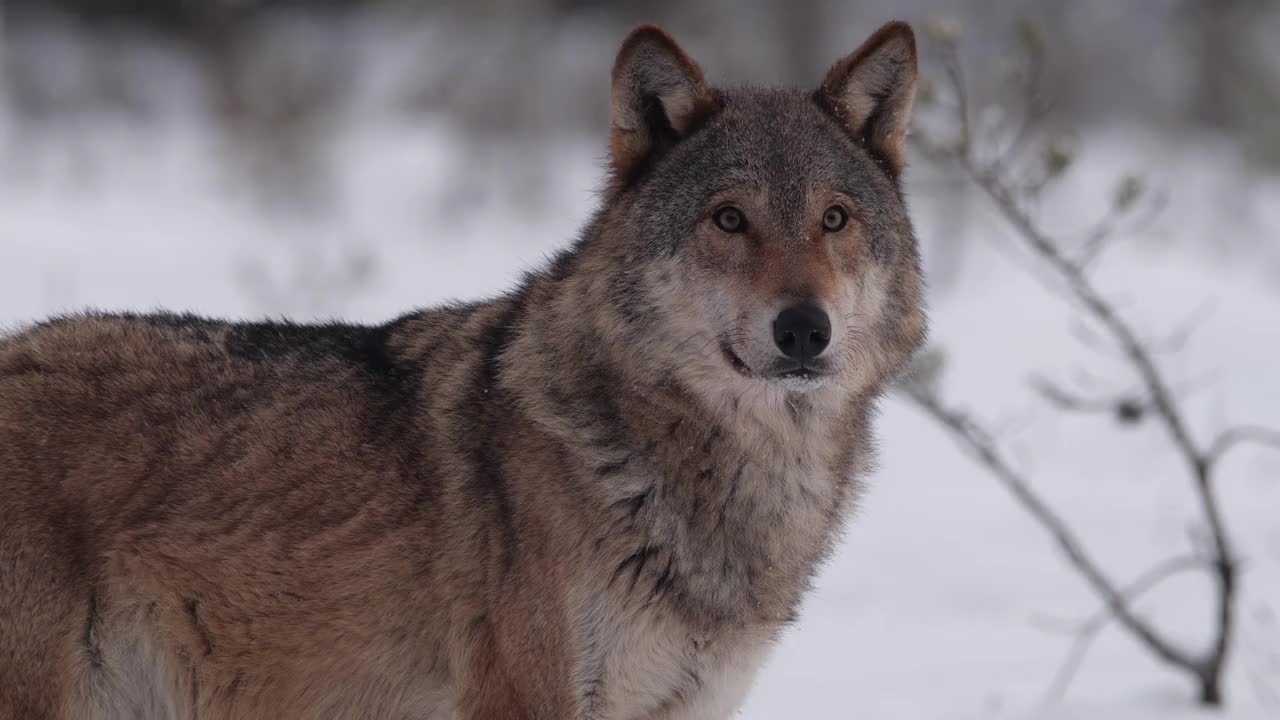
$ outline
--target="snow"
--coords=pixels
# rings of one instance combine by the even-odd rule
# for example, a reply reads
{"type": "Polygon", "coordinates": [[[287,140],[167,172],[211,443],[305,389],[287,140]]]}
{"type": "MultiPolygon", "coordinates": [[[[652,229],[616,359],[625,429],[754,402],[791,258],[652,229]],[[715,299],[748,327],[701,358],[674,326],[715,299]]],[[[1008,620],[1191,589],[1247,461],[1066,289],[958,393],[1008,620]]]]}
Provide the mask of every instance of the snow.
{"type": "MultiPolygon", "coordinates": [[[[141,310],[161,307],[234,317],[284,314],[372,321],[444,299],[492,295],[573,236],[594,205],[603,139],[563,141],[547,152],[537,206],[531,208],[494,150],[477,177],[460,177],[475,148],[447,125],[377,116],[342,119],[327,142],[335,180],[316,205],[282,210],[237,173],[215,128],[185,117],[141,125],[110,118],[85,129],[38,128],[0,119],[0,325],[9,327],[83,306],[141,310]],[[488,193],[475,204],[459,204],[455,191],[462,181],[488,193]]],[[[1097,610],[1096,600],[1032,520],[937,428],[900,398],[889,398],[879,421],[880,464],[846,537],[753,690],[742,718],[1035,718],[1039,720],[1280,718],[1280,454],[1242,448],[1225,466],[1220,482],[1231,533],[1246,567],[1225,715],[1197,714],[1193,689],[1114,626],[1100,636],[1061,702],[1045,697],[1071,639],[1044,626],[1082,620],[1097,610]]],[[[1066,383],[1083,369],[1113,390],[1133,386],[1116,356],[1088,348],[1074,338],[1070,308],[1027,276],[1032,262],[986,210],[955,223],[938,194],[947,186],[921,182],[911,193],[928,255],[962,247],[959,269],[932,296],[933,339],[947,352],[944,395],[996,428],[1001,442],[1118,581],[1188,548],[1188,533],[1199,521],[1186,473],[1170,458],[1162,431],[1150,422],[1123,429],[1107,418],[1062,415],[1043,406],[1025,383],[1032,370],[1066,383]]],[[[1086,218],[1108,200],[1104,185],[1135,163],[1157,168],[1172,203],[1152,242],[1127,243],[1105,259],[1099,282],[1153,338],[1172,330],[1210,304],[1185,350],[1162,356],[1202,441],[1229,422],[1280,425],[1280,292],[1274,284],[1277,184],[1259,180],[1224,205],[1220,188],[1239,171],[1209,143],[1168,151],[1121,135],[1098,138],[1104,150],[1084,159],[1079,181],[1063,192],[1070,219],[1086,218]],[[1239,245],[1225,262],[1196,239],[1223,229],[1273,240],[1261,245],[1239,245]]],[[[1184,575],[1148,594],[1139,608],[1184,645],[1204,644],[1210,609],[1207,577],[1184,575]]]]}

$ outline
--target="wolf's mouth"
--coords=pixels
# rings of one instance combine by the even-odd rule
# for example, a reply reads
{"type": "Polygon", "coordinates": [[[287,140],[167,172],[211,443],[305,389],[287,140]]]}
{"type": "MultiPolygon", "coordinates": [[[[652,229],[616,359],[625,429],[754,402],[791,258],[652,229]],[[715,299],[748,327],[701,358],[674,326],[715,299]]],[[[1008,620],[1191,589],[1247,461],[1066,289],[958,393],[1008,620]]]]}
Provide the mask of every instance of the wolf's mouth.
{"type": "Polygon", "coordinates": [[[810,367],[802,367],[788,370],[778,374],[778,379],[809,381],[816,380],[822,377],[822,373],[810,367]]]}
{"type": "Polygon", "coordinates": [[[727,341],[721,343],[720,348],[724,357],[730,366],[737,372],[745,377],[752,377],[753,374],[749,366],[743,361],[738,356],[732,349],[727,341]]]}
{"type": "Polygon", "coordinates": [[[826,378],[828,374],[822,366],[806,365],[772,368],[766,375],[762,376],[751,369],[734,351],[728,342],[722,342],[720,346],[721,351],[726,361],[733,370],[744,377],[756,379],[765,379],[795,383],[817,383],[826,378]]]}

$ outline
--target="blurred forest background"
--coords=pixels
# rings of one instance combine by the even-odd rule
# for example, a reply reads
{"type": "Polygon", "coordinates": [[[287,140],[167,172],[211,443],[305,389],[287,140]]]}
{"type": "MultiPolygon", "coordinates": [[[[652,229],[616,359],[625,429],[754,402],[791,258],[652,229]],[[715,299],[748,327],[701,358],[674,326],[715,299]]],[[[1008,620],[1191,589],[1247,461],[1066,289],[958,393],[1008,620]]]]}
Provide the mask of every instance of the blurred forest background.
{"type": "MultiPolygon", "coordinates": [[[[628,28],[641,21],[660,21],[721,81],[812,85],[830,63],[860,40],[860,33],[886,18],[902,17],[930,28],[957,28],[974,95],[991,121],[1017,88],[1007,78],[1019,25],[1045,34],[1040,74],[1047,104],[1036,129],[1044,138],[1055,133],[1073,150],[1083,137],[1106,136],[1114,141],[1100,151],[1122,154],[1141,143],[1152,168],[1199,151],[1214,155],[1218,177],[1201,188],[1233,218],[1251,214],[1255,180],[1280,174],[1280,4],[1271,0],[1153,0],[1142,2],[1015,0],[993,4],[974,0],[797,0],[793,2],[518,0],[3,0],[0,5],[0,127],[10,148],[47,143],[44,158],[71,164],[86,179],[98,164],[111,164],[84,133],[86,123],[128,136],[181,133],[196,123],[216,149],[224,178],[275,216],[298,212],[313,218],[336,209],[352,164],[339,146],[376,127],[385,137],[427,127],[451,135],[447,187],[421,188],[417,200],[454,214],[503,192],[535,211],[549,207],[547,173],[564,168],[565,146],[583,142],[602,149],[611,52],[628,28]]],[[[344,273],[359,283],[371,262],[352,239],[335,267],[298,268],[296,283],[321,272],[327,293],[341,293],[344,273]]],[[[1247,248],[1278,274],[1276,242],[1260,249],[1257,233],[1207,232],[1196,237],[1215,256],[1247,248]]],[[[947,192],[947,174],[919,165],[913,180],[951,202],[954,222],[967,222],[967,196],[947,192]]],[[[935,250],[935,281],[945,281],[963,246],[950,240],[935,250]]],[[[924,94],[940,71],[926,50],[924,94]]],[[[263,296],[258,309],[274,310],[280,298],[263,296]]],[[[42,161],[10,156],[9,166],[36,165],[42,161]]]]}
{"type": "Polygon", "coordinates": [[[868,26],[886,17],[953,19],[966,28],[966,52],[976,59],[1000,57],[1014,19],[1030,20],[1053,31],[1049,75],[1057,121],[1075,128],[1131,122],[1157,133],[1209,131],[1230,135],[1260,170],[1280,168],[1280,54],[1275,35],[1280,9],[1272,0],[1153,0],[1143,3],[950,0],[904,0],[757,2],[654,0],[473,0],[469,2],[414,0],[6,0],[6,76],[15,110],[25,119],[46,121],[94,107],[143,116],[164,104],[140,66],[147,52],[168,52],[204,81],[195,91],[230,124],[246,129],[257,115],[295,124],[362,100],[363,73],[373,71],[366,33],[397,29],[387,40],[396,44],[415,69],[380,100],[401,110],[443,113],[468,129],[500,135],[574,133],[598,129],[603,119],[602,73],[587,57],[605,57],[614,40],[637,22],[660,19],[725,79],[808,84],[853,40],[849,29],[868,26]],[[80,49],[73,60],[58,43],[75,43],[80,49]]]}
{"type": "MultiPolygon", "coordinates": [[[[1280,52],[1280,3],[1275,0],[858,0],[736,1],[714,0],[0,0],[0,328],[87,306],[140,310],[163,306],[225,316],[385,319],[418,305],[497,292],[574,235],[596,201],[604,159],[610,66],[620,38],[638,22],[658,22],[672,33],[716,82],[816,85],[827,67],[887,19],[911,20],[922,39],[921,138],[950,137],[959,130],[953,81],[962,68],[978,170],[996,147],[1025,147],[1005,168],[1018,177],[1019,207],[1057,236],[1116,243],[1096,282],[1149,343],[1200,443],[1239,423],[1280,428],[1280,52]]],[[[1099,602],[1033,520],[930,419],[891,398],[883,421],[884,450],[871,495],[795,630],[765,672],[743,717],[1025,718],[1172,718],[1195,712],[1195,690],[1114,627],[1089,629],[1087,658],[1067,621],[1091,618],[1099,602]]],[[[1208,554],[1197,503],[1129,368],[1090,341],[1090,319],[1058,293],[966,168],[917,149],[910,159],[908,190],[931,281],[936,385],[975,415],[1116,579],[1138,576],[1177,546],[1208,554]],[[1044,398],[1047,373],[1092,396],[1102,418],[1076,419],[1076,396],[1044,398]]],[[[1280,457],[1262,448],[1242,450],[1224,469],[1222,500],[1244,583],[1227,677],[1227,708],[1234,718],[1280,718],[1280,457]]],[[[1194,577],[1144,595],[1138,611],[1188,648],[1207,642],[1212,584],[1194,577]]]]}

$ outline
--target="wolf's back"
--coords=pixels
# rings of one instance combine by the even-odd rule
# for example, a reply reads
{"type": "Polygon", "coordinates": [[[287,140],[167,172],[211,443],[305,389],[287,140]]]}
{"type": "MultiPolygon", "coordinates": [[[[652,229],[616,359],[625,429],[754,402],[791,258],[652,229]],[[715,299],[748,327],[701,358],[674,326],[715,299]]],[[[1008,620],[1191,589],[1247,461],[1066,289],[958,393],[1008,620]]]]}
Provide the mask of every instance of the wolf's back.
{"type": "MultiPolygon", "coordinates": [[[[357,657],[408,633],[428,655],[441,645],[450,599],[430,589],[442,568],[479,561],[459,538],[484,532],[457,532],[460,525],[484,523],[480,514],[441,520],[462,482],[472,387],[482,365],[482,343],[443,340],[488,332],[494,302],[420,312],[381,326],[228,323],[176,315],[87,315],[54,320],[0,340],[0,671],[0,717],[60,717],[64,710],[40,704],[77,698],[102,705],[88,717],[181,717],[171,699],[196,697],[227,716],[257,717],[251,705],[233,705],[222,695],[270,690],[277,699],[294,691],[277,685],[336,672],[331,657],[357,657]],[[200,686],[180,671],[185,658],[202,658],[200,686]]],[[[368,681],[384,685],[412,675],[382,666],[386,676],[368,681]]],[[[379,694],[418,704],[405,690],[379,694]]]]}

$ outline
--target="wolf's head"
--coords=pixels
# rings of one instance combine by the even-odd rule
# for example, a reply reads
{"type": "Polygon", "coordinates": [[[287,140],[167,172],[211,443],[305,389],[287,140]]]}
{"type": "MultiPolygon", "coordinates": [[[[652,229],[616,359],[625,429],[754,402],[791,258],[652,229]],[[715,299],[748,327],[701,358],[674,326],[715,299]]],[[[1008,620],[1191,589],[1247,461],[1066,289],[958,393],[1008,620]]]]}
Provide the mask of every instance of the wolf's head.
{"type": "Polygon", "coordinates": [[[832,68],[815,91],[709,87],[699,67],[660,28],[641,26],[625,40],[614,65],[611,110],[611,181],[604,208],[586,245],[593,257],[606,307],[595,309],[614,350],[705,395],[723,397],[726,391],[779,390],[787,395],[860,392],[883,382],[921,342],[924,328],[917,250],[899,183],[917,72],[914,36],[906,23],[889,23],[832,68]]]}

